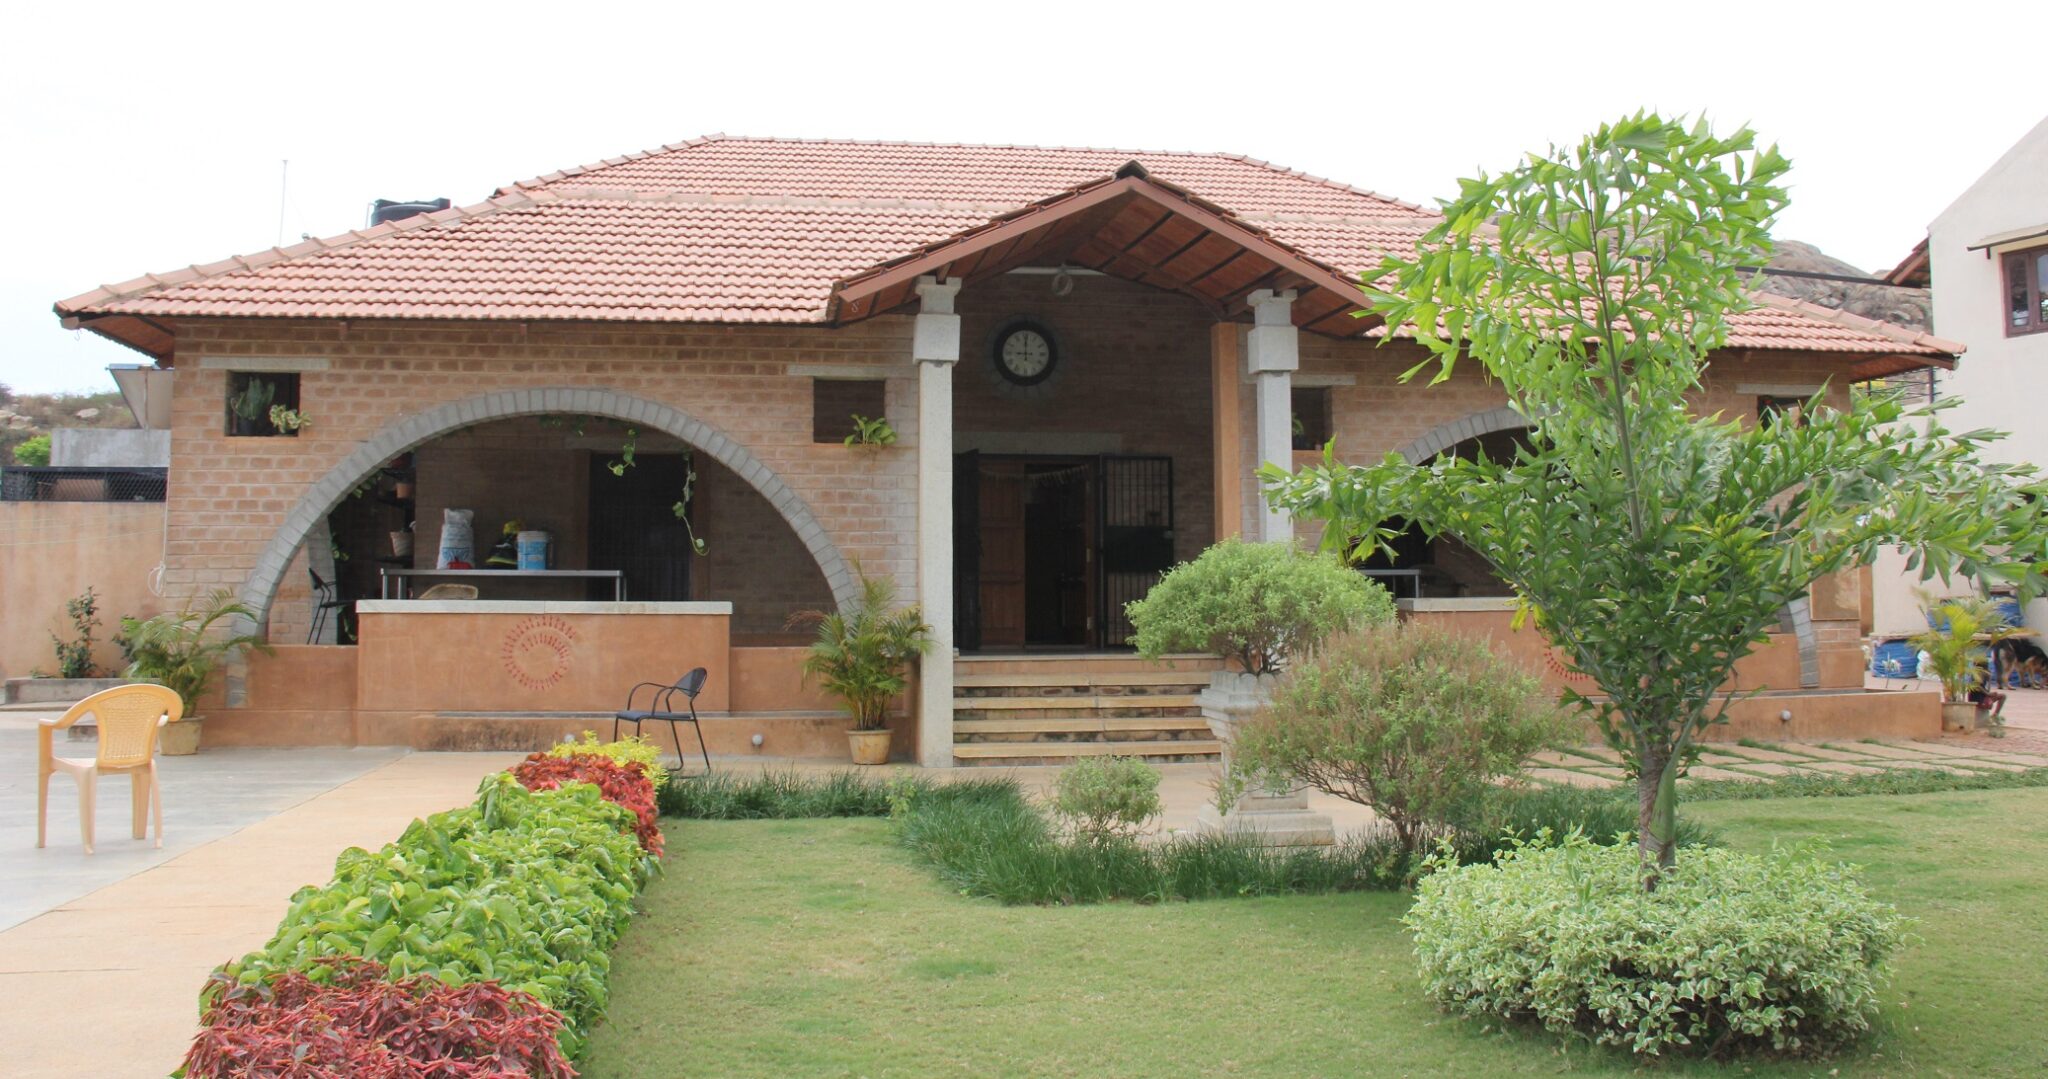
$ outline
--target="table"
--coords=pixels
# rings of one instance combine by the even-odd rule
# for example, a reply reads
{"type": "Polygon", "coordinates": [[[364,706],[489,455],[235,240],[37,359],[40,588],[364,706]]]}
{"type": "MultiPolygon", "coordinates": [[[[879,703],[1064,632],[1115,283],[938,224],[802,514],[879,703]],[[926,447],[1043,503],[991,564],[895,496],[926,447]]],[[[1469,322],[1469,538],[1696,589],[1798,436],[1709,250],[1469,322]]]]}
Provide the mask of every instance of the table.
{"type": "Polygon", "coordinates": [[[623,602],[626,598],[626,589],[622,570],[576,570],[564,569],[542,570],[492,569],[405,569],[381,568],[380,573],[380,599],[411,599],[411,579],[424,577],[455,581],[462,581],[481,578],[535,580],[540,579],[609,579],[614,583],[614,601],[623,602]]]}

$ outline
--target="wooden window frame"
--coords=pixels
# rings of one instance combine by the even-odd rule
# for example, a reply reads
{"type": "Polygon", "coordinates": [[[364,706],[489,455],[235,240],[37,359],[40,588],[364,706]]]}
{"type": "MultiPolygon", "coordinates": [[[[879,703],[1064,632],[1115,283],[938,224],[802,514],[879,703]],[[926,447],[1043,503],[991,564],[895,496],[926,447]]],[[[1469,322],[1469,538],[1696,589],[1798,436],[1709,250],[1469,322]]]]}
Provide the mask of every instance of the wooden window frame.
{"type": "Polygon", "coordinates": [[[226,394],[224,400],[224,436],[235,438],[268,438],[277,437],[296,438],[300,431],[278,429],[269,423],[267,415],[248,423],[252,429],[238,429],[238,418],[234,410],[234,399],[252,379],[271,383],[274,393],[272,403],[297,411],[302,410],[302,388],[300,372],[279,370],[230,370],[226,377],[226,394]]]}
{"type": "Polygon", "coordinates": [[[2048,332],[2048,310],[2044,310],[2044,293],[2048,293],[2048,283],[2043,282],[2039,271],[2042,260],[2048,257],[2048,244],[2000,253],[1999,318],[2007,337],[2029,336],[2048,332]],[[2026,323],[2014,324],[2010,304],[2015,284],[2014,277],[2016,270],[2021,279],[2019,285],[2024,291],[2028,317],[2026,323]]]}

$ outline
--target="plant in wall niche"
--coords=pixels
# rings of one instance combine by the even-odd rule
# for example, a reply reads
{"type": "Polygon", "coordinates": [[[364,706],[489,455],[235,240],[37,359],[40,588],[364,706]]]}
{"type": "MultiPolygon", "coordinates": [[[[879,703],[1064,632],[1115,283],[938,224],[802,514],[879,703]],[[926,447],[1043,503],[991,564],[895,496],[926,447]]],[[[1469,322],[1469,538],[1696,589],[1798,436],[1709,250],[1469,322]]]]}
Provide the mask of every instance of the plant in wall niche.
{"type": "Polygon", "coordinates": [[[1730,340],[1730,315],[1752,305],[1746,291],[1769,254],[1771,221],[1785,204],[1786,159],[1745,129],[1723,138],[1706,127],[1638,113],[1496,175],[1467,179],[1411,257],[1390,259],[1363,277],[1374,314],[1429,351],[1438,382],[1475,360],[1533,430],[1516,454],[1346,466],[1332,457],[1292,475],[1272,465],[1261,471],[1275,505],[1323,522],[1326,544],[1362,536],[1356,554],[1388,545],[1395,516],[1464,542],[1486,558],[1573,667],[1598,689],[1565,696],[1621,756],[1637,787],[1642,887],[1652,889],[1677,859],[1676,781],[1704,729],[1726,720],[1735,665],[1769,637],[1784,607],[1824,576],[1870,562],[1888,544],[1906,548],[1909,569],[2014,582],[2027,597],[2041,592],[2048,547],[2038,499],[2048,495],[2033,469],[1979,459],[1993,432],[1950,433],[1933,407],[1908,411],[1897,397],[1855,397],[1839,412],[1817,394],[1804,424],[1753,424],[1693,411],[1710,356],[1730,340]]]}
{"type": "Polygon", "coordinates": [[[851,417],[855,430],[845,438],[843,444],[848,447],[876,450],[893,445],[897,442],[898,434],[888,419],[881,416],[870,418],[855,413],[851,417]]]}
{"type": "Polygon", "coordinates": [[[261,423],[270,417],[277,389],[274,383],[260,375],[245,376],[241,390],[232,395],[229,402],[232,414],[238,422],[235,434],[254,434],[261,423]]]}
{"type": "Polygon", "coordinates": [[[96,594],[90,585],[83,593],[65,603],[65,612],[71,623],[73,639],[67,640],[52,633],[58,669],[55,677],[67,679],[90,678],[97,673],[92,661],[93,632],[101,623],[98,617],[96,594]]]}
{"type": "Polygon", "coordinates": [[[268,411],[268,418],[273,427],[281,432],[295,432],[310,426],[310,420],[303,412],[278,404],[272,404],[268,411]]]}
{"type": "Polygon", "coordinates": [[[887,711],[892,700],[907,687],[910,665],[932,647],[931,627],[924,622],[919,605],[896,607],[893,582],[860,574],[860,597],[839,611],[800,611],[789,619],[789,627],[815,626],[816,636],[803,665],[804,674],[839,699],[855,721],[849,737],[856,764],[881,764],[887,760],[887,711]]]}

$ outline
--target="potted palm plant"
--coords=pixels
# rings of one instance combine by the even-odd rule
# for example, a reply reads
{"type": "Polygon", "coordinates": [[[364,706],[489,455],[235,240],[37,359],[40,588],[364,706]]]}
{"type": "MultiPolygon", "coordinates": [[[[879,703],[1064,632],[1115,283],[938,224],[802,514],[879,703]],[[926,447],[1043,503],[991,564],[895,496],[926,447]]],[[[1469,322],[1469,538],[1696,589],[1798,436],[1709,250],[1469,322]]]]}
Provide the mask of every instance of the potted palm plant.
{"type": "Polygon", "coordinates": [[[2017,632],[1991,602],[1974,596],[1948,600],[1928,610],[1929,630],[1910,639],[1913,646],[1927,654],[1926,664],[1941,685],[1943,729],[1966,731],[1987,725],[1971,695],[1985,681],[1991,645],[2017,632]]]}
{"type": "Polygon", "coordinates": [[[862,574],[858,600],[839,611],[803,611],[792,618],[791,625],[815,624],[817,634],[803,665],[804,674],[838,698],[853,717],[855,726],[848,733],[851,758],[858,765],[886,764],[889,751],[888,711],[891,701],[907,687],[910,664],[932,647],[931,627],[923,621],[920,606],[896,607],[894,585],[886,579],[871,579],[862,574]]]}
{"type": "Polygon", "coordinates": [[[221,665],[251,646],[268,654],[272,651],[257,635],[215,631],[221,621],[236,617],[255,618],[253,611],[235,599],[230,591],[217,588],[196,605],[189,603],[179,611],[143,619],[123,618],[123,628],[132,663],[126,673],[129,678],[163,685],[178,693],[185,706],[185,716],[164,729],[160,742],[165,755],[190,755],[198,750],[203,721],[194,712],[221,665]]]}

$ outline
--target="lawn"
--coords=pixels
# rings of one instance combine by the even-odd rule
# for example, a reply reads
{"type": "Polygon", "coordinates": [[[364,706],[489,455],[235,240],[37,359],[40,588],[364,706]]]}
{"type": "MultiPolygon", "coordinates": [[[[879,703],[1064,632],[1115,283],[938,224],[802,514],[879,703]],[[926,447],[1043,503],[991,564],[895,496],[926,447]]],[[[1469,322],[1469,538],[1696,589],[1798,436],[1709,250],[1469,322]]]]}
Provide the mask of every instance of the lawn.
{"type": "MultiPolygon", "coordinates": [[[[615,957],[610,1023],[598,1030],[582,1066],[585,1076],[1053,1076],[1623,1074],[1641,1070],[1634,1059],[1533,1031],[1445,1017],[1420,999],[1400,917],[1408,896],[1382,893],[1070,908],[1007,907],[953,895],[893,842],[885,820],[668,822],[669,859],[615,957]]],[[[2013,1076],[2042,1074],[2048,1057],[2048,788],[1903,796],[1756,800],[1691,805],[1737,848],[1824,837],[1841,857],[1864,863],[1873,887],[1917,920],[1875,1036],[1836,1060],[1729,1066],[1675,1061],[1656,1070],[1677,1075],[2013,1076]]]]}

